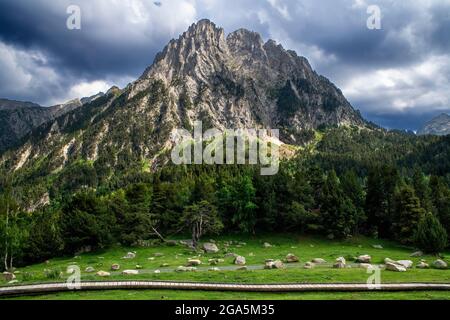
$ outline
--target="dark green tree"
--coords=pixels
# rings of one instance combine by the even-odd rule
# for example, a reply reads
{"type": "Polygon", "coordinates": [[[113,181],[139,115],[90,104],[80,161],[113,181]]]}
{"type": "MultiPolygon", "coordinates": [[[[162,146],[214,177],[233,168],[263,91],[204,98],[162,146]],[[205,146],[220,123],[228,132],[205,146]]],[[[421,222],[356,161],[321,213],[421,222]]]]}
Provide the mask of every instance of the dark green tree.
{"type": "Polygon", "coordinates": [[[190,206],[186,207],[181,218],[180,225],[184,228],[188,227],[191,232],[192,236],[192,243],[194,248],[197,248],[199,242],[202,236],[208,234],[217,234],[223,229],[223,225],[217,212],[217,208],[213,205],[206,201],[201,201],[190,206]]]}
{"type": "Polygon", "coordinates": [[[407,244],[413,243],[413,237],[417,228],[417,226],[421,218],[425,215],[426,211],[421,207],[419,198],[416,196],[412,187],[405,185],[395,194],[395,213],[393,217],[393,222],[392,226],[393,238],[407,244]]]}
{"type": "Polygon", "coordinates": [[[417,246],[419,248],[425,252],[430,253],[438,253],[443,251],[447,246],[447,234],[445,230],[436,217],[432,213],[428,213],[423,216],[420,221],[414,236],[414,242],[417,246]]]}

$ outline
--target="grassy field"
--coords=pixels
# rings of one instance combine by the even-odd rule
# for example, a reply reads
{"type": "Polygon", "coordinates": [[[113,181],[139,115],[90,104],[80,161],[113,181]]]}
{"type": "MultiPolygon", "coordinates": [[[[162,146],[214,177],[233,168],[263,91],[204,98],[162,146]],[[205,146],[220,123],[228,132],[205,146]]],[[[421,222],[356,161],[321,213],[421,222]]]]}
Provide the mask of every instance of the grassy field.
{"type": "MultiPolygon", "coordinates": [[[[255,237],[232,236],[215,239],[221,252],[217,254],[207,254],[195,253],[183,246],[163,246],[144,248],[134,248],[116,247],[103,252],[84,254],[78,257],[70,257],[53,259],[47,263],[38,264],[19,269],[18,279],[20,284],[62,281],[68,276],[65,271],[69,265],[78,265],[82,272],[82,280],[122,280],[135,279],[247,283],[365,283],[368,277],[367,270],[355,267],[348,269],[332,269],[331,265],[337,257],[343,256],[349,260],[353,257],[365,254],[372,255],[372,264],[381,264],[386,257],[396,260],[405,259],[412,260],[415,264],[424,259],[431,264],[437,258],[433,256],[424,256],[420,258],[410,258],[410,254],[415,250],[392,242],[362,238],[355,238],[344,241],[332,241],[314,237],[302,237],[294,235],[267,235],[255,237]],[[233,240],[233,244],[226,250],[246,257],[249,271],[237,271],[232,258],[228,258],[217,266],[221,271],[208,271],[209,267],[208,259],[224,257],[225,242],[233,240]],[[284,259],[288,253],[296,254],[301,260],[299,264],[290,264],[286,270],[261,270],[266,259],[284,259]],[[112,263],[120,264],[121,270],[135,269],[137,264],[143,268],[137,276],[125,276],[118,272],[112,272],[111,276],[106,278],[97,277],[94,273],[84,273],[85,267],[92,267],[97,271],[110,271],[112,263]],[[186,264],[188,258],[199,258],[203,263],[196,272],[173,272],[177,267],[186,264]],[[318,266],[312,270],[303,269],[303,263],[320,257],[330,263],[325,266],[318,266]],[[53,270],[55,274],[61,272],[65,275],[60,280],[45,275],[45,270],[53,270]],[[130,251],[136,252],[136,258],[131,260],[121,259],[130,251]],[[272,248],[263,248],[264,241],[272,244],[272,248]],[[375,249],[372,245],[382,245],[384,249],[375,249]],[[161,273],[156,274],[155,271],[160,269],[161,273]]],[[[204,293],[198,292],[152,291],[120,291],[118,292],[99,292],[67,293],[38,297],[44,299],[108,299],[112,298],[127,299],[160,299],[164,297],[171,299],[193,299],[212,298],[232,299],[236,294],[213,292],[204,293]]],[[[418,293],[348,293],[294,294],[239,294],[239,298],[256,299],[384,299],[405,298],[409,299],[450,298],[450,292],[418,293]]],[[[410,282],[429,282],[450,283],[450,270],[422,269],[413,268],[403,273],[381,271],[381,283],[410,282]]],[[[446,252],[443,258],[448,260],[450,253],[446,252]]],[[[7,285],[2,279],[1,285],[7,285]]]]}

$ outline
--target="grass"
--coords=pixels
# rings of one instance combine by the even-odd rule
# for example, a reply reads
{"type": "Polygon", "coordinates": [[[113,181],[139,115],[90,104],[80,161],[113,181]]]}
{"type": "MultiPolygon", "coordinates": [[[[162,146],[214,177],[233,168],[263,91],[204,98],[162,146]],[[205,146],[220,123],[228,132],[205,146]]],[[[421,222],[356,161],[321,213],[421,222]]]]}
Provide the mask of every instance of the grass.
{"type": "Polygon", "coordinates": [[[99,291],[79,292],[61,293],[27,297],[17,297],[11,299],[18,300],[117,300],[240,300],[238,301],[247,300],[450,300],[450,295],[446,292],[439,291],[431,292],[383,292],[347,293],[343,292],[327,293],[245,293],[241,292],[237,293],[233,292],[176,291],[162,290],[114,290],[112,291],[99,291]]]}
{"type": "MultiPolygon", "coordinates": [[[[184,246],[164,246],[140,248],[115,247],[106,251],[84,254],[78,257],[69,257],[53,259],[46,263],[38,264],[19,269],[18,284],[52,282],[56,280],[45,274],[45,270],[63,272],[64,277],[56,281],[63,281],[68,276],[65,272],[69,265],[78,265],[82,272],[82,280],[127,280],[131,279],[247,283],[365,283],[369,276],[366,270],[355,267],[348,269],[333,269],[329,266],[317,267],[311,270],[303,269],[303,263],[320,257],[331,263],[338,257],[343,256],[349,258],[365,254],[372,255],[372,264],[381,264],[386,257],[396,260],[412,260],[415,264],[424,259],[431,264],[437,258],[433,256],[424,256],[420,258],[410,258],[411,253],[415,250],[389,241],[376,240],[360,237],[344,241],[332,241],[317,237],[306,237],[284,234],[286,235],[236,236],[221,237],[216,241],[222,252],[215,254],[194,253],[184,246]],[[301,263],[291,265],[285,270],[260,270],[236,271],[232,258],[226,258],[224,263],[217,265],[222,271],[206,271],[209,267],[208,260],[214,258],[224,258],[225,241],[233,240],[233,245],[228,247],[228,252],[232,252],[246,257],[248,266],[263,266],[265,259],[283,259],[290,252],[300,257],[301,263]],[[93,267],[97,271],[101,270],[110,272],[112,263],[121,264],[121,270],[135,269],[137,264],[144,267],[138,276],[124,276],[117,272],[105,279],[83,272],[87,266],[93,267]],[[203,263],[198,272],[184,273],[173,272],[177,267],[186,264],[188,258],[199,258],[203,263]],[[129,260],[121,259],[130,251],[138,253],[135,259],[129,260]],[[274,247],[263,248],[263,242],[270,242],[274,247]],[[382,245],[384,249],[374,249],[372,245],[382,245]],[[154,270],[162,270],[160,274],[155,274],[154,270]],[[161,253],[162,257],[157,257],[154,253],[161,253]],[[239,245],[238,241],[247,243],[239,245]],[[168,263],[168,267],[161,266],[168,263]]],[[[66,293],[44,296],[40,298],[71,299],[106,299],[117,296],[121,299],[133,298],[138,299],[159,299],[164,296],[173,299],[194,299],[209,298],[234,299],[235,293],[156,291],[121,291],[115,294],[111,292],[90,292],[66,293]]],[[[238,296],[248,299],[328,299],[337,298],[385,299],[404,298],[409,299],[450,298],[450,293],[446,292],[433,293],[418,292],[414,293],[292,293],[286,294],[250,293],[238,296]]],[[[381,271],[381,283],[412,282],[429,282],[450,283],[450,270],[442,270],[430,269],[424,270],[413,268],[404,273],[381,271]]],[[[447,251],[443,256],[448,259],[450,255],[447,251]]],[[[8,285],[2,279],[0,285],[8,285]]]]}

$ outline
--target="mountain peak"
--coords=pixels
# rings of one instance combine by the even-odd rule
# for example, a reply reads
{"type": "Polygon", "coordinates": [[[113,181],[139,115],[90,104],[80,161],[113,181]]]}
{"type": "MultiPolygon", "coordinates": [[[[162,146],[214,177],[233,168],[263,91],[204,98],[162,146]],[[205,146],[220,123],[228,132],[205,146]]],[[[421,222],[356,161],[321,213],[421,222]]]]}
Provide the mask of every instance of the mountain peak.
{"type": "Polygon", "coordinates": [[[419,131],[419,135],[446,135],[450,134],[450,116],[446,113],[441,113],[441,114],[437,116],[431,120],[426,123],[423,128],[419,131]]]}

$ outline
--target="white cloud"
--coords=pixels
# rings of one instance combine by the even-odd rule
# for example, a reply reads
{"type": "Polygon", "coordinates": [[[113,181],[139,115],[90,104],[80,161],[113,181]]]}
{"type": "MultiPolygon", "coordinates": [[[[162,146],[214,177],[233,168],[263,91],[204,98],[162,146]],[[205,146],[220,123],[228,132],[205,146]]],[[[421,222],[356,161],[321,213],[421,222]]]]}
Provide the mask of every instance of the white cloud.
{"type": "Polygon", "coordinates": [[[344,84],[343,89],[344,94],[352,101],[359,101],[371,106],[368,111],[381,114],[386,113],[411,112],[418,113],[423,111],[442,110],[450,108],[450,76],[450,56],[442,55],[440,56],[431,56],[422,62],[415,65],[399,68],[379,69],[352,77],[344,84]],[[377,104],[376,101],[383,102],[377,104]]]}

